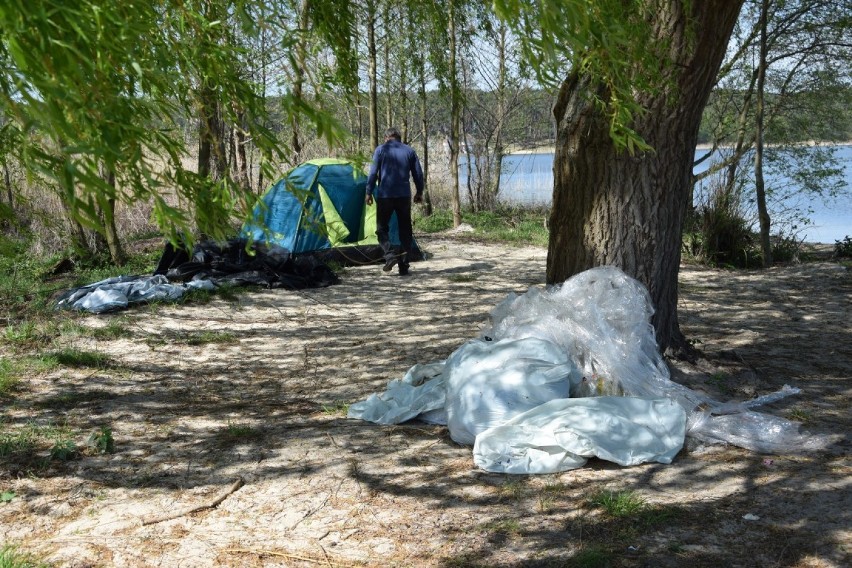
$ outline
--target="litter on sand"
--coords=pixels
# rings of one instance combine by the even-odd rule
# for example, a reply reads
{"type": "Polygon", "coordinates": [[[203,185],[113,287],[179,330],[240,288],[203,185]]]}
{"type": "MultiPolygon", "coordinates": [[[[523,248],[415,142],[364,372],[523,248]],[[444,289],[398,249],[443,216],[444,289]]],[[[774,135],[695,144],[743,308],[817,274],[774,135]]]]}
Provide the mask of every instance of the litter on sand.
{"type": "Polygon", "coordinates": [[[509,295],[492,310],[490,327],[478,338],[464,343],[444,361],[414,365],[402,379],[389,382],[387,390],[350,406],[348,416],[381,424],[397,424],[414,418],[447,425],[453,441],[473,446],[474,463],[486,471],[518,474],[559,472],[582,466],[593,456],[627,466],[648,462],[671,463],[688,436],[706,443],[726,443],[765,453],[814,450],[826,445],[821,437],[802,434],[797,423],[751,409],[800,392],[791,386],[746,402],[718,402],[673,381],[656,344],[651,318],[653,307],[645,286],[613,266],[589,269],[556,286],[509,295]]]}

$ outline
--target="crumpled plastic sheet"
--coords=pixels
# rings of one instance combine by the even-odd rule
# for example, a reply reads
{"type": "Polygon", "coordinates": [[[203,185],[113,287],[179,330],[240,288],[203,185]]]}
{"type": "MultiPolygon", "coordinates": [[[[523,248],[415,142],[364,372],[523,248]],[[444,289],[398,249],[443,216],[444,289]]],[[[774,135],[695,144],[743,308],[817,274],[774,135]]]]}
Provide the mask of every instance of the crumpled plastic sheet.
{"type": "Polygon", "coordinates": [[[370,395],[366,400],[352,404],[348,410],[348,417],[360,419],[381,424],[397,424],[417,417],[426,422],[441,424],[447,424],[445,411],[446,389],[443,374],[445,362],[419,364],[412,366],[403,378],[391,380],[383,393],[370,395]]]}
{"type": "MultiPolygon", "coordinates": [[[[498,430],[500,442],[480,442],[482,464],[496,464],[494,471],[521,473],[553,471],[591,455],[619,455],[602,445],[599,453],[575,452],[555,442],[558,430],[562,441],[587,436],[583,431],[561,431],[571,421],[560,414],[571,413],[570,406],[551,416],[547,433],[537,409],[544,404],[543,412],[556,409],[548,401],[589,397],[619,397],[663,401],[685,419],[685,435],[709,443],[727,443],[760,452],[775,453],[816,450],[826,446],[827,438],[802,434],[798,423],[751,410],[801,391],[789,386],[749,401],[725,402],[713,400],[671,380],[669,370],[658,350],[650,318],[653,313],[649,293],[641,284],[614,267],[601,267],[582,272],[560,285],[541,290],[534,288],[521,295],[511,294],[491,311],[491,325],[478,340],[468,341],[443,363],[443,372],[410,384],[411,391],[392,397],[396,406],[419,397],[418,389],[430,390],[430,412],[437,412],[438,391],[444,388],[447,422],[454,441],[476,444],[480,437],[510,422],[514,430],[498,430]],[[554,376],[564,371],[564,381],[539,378],[525,383],[520,375],[546,373],[548,364],[554,376]],[[501,447],[504,455],[496,457],[494,447],[501,447]],[[570,363],[575,369],[553,370],[570,363]],[[521,401],[513,398],[519,392],[527,399],[521,401]]],[[[368,401],[383,400],[383,395],[374,395],[349,415],[387,424],[418,416],[395,407],[391,412],[370,414],[368,401]]],[[[649,418],[643,414],[627,416],[608,406],[597,414],[595,427],[605,431],[610,421],[632,420],[638,425],[649,418]]],[[[644,461],[667,459],[675,454],[641,451],[644,461]]],[[[621,451],[636,452],[628,443],[621,451]]]]}
{"type": "Polygon", "coordinates": [[[467,342],[447,359],[444,375],[446,382],[446,410],[451,438],[458,443],[472,445],[479,432],[504,423],[509,419],[553,399],[568,397],[572,380],[576,383],[580,377],[577,368],[556,345],[546,340],[530,337],[497,341],[476,340],[467,342]]]}
{"type": "Polygon", "coordinates": [[[650,320],[653,310],[649,294],[643,285],[617,268],[605,266],[584,271],[561,284],[544,290],[533,289],[521,296],[511,294],[491,312],[492,326],[485,333],[495,338],[538,337],[552,341],[567,351],[577,363],[583,374],[581,385],[571,396],[589,396],[619,394],[635,397],[666,398],[677,402],[687,414],[688,426],[687,435],[708,443],[728,443],[760,452],[802,451],[819,449],[827,443],[825,438],[802,434],[798,423],[749,410],[754,407],[776,401],[801,391],[787,386],[778,391],[750,401],[725,403],[711,399],[671,380],[669,371],[658,349],[650,320]]]}
{"type": "Polygon", "coordinates": [[[212,290],[216,285],[210,281],[200,280],[179,284],[171,284],[163,274],[153,276],[122,276],[110,278],[68,291],[55,303],[58,309],[64,308],[97,313],[103,313],[124,308],[131,304],[158,301],[175,301],[191,289],[201,289],[212,290]]]}
{"type": "Polygon", "coordinates": [[[686,426],[686,414],[678,404],[671,400],[605,396],[554,400],[538,406],[478,435],[473,448],[474,463],[486,471],[515,474],[560,472],[583,466],[591,456],[628,466],[649,462],[670,463],[683,446],[686,426]]]}

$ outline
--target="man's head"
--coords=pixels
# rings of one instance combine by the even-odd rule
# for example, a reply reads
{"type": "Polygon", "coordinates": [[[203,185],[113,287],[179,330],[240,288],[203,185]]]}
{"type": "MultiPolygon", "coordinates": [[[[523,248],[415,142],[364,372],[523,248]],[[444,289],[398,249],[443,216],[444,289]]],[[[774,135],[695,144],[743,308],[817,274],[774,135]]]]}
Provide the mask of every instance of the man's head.
{"type": "Polygon", "coordinates": [[[394,127],[388,127],[385,132],[385,140],[394,139],[401,142],[401,135],[398,129],[394,127]]]}

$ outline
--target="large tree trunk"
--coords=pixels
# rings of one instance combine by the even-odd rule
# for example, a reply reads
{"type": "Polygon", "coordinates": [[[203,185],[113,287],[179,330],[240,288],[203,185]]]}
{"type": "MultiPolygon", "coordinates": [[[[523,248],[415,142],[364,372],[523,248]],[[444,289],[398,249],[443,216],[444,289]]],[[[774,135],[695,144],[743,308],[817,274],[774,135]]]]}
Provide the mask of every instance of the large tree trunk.
{"type": "Polygon", "coordinates": [[[654,36],[648,40],[654,45],[667,46],[666,54],[671,60],[664,70],[670,80],[650,95],[637,95],[647,112],[635,120],[633,127],[655,151],[632,156],[616,149],[609,135],[609,120],[585,95],[594,91],[607,101],[606,91],[587,76],[572,74],[563,82],[554,109],[557,131],[554,165],[554,188],[546,282],[555,284],[594,266],[615,265],[644,284],[649,290],[656,311],[652,321],[661,350],[684,354],[689,348],[679,328],[677,314],[677,280],[681,254],[682,225],[691,197],[691,173],[701,116],[742,3],[734,0],[708,0],[685,3],[680,0],[659,0],[652,3],[654,36]]]}

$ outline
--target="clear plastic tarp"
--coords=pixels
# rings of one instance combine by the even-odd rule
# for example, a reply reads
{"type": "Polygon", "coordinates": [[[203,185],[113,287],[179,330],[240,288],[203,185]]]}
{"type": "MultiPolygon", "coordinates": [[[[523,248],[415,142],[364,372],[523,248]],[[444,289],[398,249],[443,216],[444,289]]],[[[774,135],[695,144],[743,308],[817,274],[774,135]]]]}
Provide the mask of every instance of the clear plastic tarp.
{"type": "MultiPolygon", "coordinates": [[[[491,312],[491,326],[477,339],[465,343],[438,367],[430,367],[434,375],[409,382],[410,391],[402,398],[395,386],[394,406],[406,406],[406,400],[417,400],[419,390],[430,391],[432,421],[440,421],[441,408],[437,406],[442,390],[448,427],[453,440],[480,448],[476,463],[487,470],[511,473],[541,473],[579,466],[587,457],[595,456],[627,465],[649,461],[668,463],[682,446],[684,435],[709,443],[728,443],[760,452],[775,453],[818,449],[826,443],[822,438],[801,434],[797,423],[751,409],[800,392],[791,386],[749,401],[731,403],[713,400],[671,380],[670,373],[658,349],[650,320],[653,312],[649,294],[639,282],[613,267],[601,267],[582,272],[561,284],[544,290],[533,288],[523,295],[511,294],[491,312]],[[588,397],[601,399],[582,403],[565,403],[564,399],[580,399],[588,397]],[[643,436],[617,436],[611,428],[623,433],[632,429],[643,436]],[[577,453],[577,445],[559,443],[570,438],[585,449],[577,453]],[[672,428],[683,419],[683,430],[672,428]],[[645,436],[652,432],[657,439],[652,442],[645,436]],[[658,431],[649,426],[669,424],[658,431]],[[611,447],[614,440],[622,443],[620,448],[611,447]],[[622,458],[634,454],[640,461],[622,458]],[[503,448],[504,455],[497,455],[495,448],[503,448]],[[486,442],[482,436],[497,436],[486,442]]],[[[403,413],[399,408],[383,415],[373,410],[371,401],[387,401],[387,392],[350,407],[350,417],[394,424],[418,416],[415,409],[403,413]]]]}

